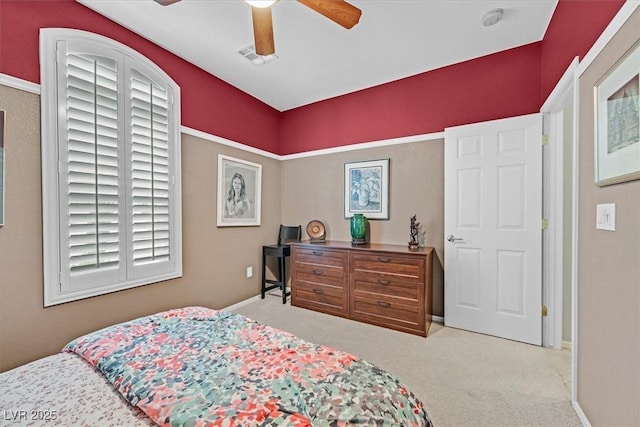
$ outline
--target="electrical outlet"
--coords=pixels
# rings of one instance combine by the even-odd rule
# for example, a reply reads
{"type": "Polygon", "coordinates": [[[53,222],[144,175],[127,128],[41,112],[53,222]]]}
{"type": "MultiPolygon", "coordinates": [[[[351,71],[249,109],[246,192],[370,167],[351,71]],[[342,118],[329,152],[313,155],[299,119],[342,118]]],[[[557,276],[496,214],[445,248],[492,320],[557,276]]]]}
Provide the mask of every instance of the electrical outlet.
{"type": "Polygon", "coordinates": [[[609,204],[598,204],[597,206],[596,225],[596,229],[611,231],[615,231],[615,206],[614,202],[609,204]]]}
{"type": "Polygon", "coordinates": [[[252,266],[248,266],[246,270],[246,276],[247,278],[251,278],[253,275],[253,270],[252,266]]]}

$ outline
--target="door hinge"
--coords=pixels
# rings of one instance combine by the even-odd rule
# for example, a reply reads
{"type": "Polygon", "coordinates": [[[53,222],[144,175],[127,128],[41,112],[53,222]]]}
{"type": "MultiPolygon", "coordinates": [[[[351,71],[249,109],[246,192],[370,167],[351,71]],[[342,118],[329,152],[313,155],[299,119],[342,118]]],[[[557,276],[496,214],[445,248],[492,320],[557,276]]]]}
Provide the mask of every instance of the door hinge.
{"type": "Polygon", "coordinates": [[[548,135],[542,135],[542,145],[548,145],[549,141],[549,139],[548,135]]]}
{"type": "Polygon", "coordinates": [[[542,317],[547,317],[548,313],[548,310],[546,305],[542,305],[542,309],[541,311],[542,317]]]}
{"type": "Polygon", "coordinates": [[[541,226],[542,230],[547,230],[548,228],[548,220],[543,218],[541,221],[541,226]]]}

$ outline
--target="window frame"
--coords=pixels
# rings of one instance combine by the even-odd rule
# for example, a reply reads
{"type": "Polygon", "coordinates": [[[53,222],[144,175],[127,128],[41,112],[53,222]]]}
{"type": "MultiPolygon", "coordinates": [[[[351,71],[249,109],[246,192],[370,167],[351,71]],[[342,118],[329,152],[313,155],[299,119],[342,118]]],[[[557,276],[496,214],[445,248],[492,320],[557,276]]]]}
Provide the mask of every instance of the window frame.
{"type": "MultiPolygon", "coordinates": [[[[182,276],[181,177],[180,95],[180,89],[173,79],[149,59],[127,46],[103,36],[80,30],[57,28],[40,29],[41,99],[41,126],[43,234],[44,303],[45,307],[154,283],[182,276]],[[132,229],[125,223],[119,250],[123,252],[124,261],[118,268],[125,271],[116,282],[89,286],[79,289],[63,289],[62,280],[69,275],[61,259],[63,252],[62,247],[68,235],[60,224],[68,205],[62,206],[61,187],[59,183],[60,155],[67,151],[64,147],[65,141],[60,141],[59,114],[65,114],[65,99],[58,100],[66,78],[62,75],[66,70],[57,66],[62,53],[57,47],[68,42],[81,43],[91,46],[91,51],[109,52],[118,57],[118,85],[125,90],[118,98],[119,117],[129,115],[130,107],[127,85],[134,69],[148,76],[150,80],[161,83],[169,93],[168,135],[169,149],[169,218],[170,262],[165,262],[160,273],[152,265],[132,268],[132,229]]],[[[119,194],[119,217],[128,222],[131,217],[130,203],[131,175],[129,162],[119,161],[119,168],[127,187],[119,194]]],[[[119,134],[124,135],[124,143],[118,142],[118,150],[130,150],[132,145],[130,120],[127,116],[121,125],[126,128],[119,134]]]]}

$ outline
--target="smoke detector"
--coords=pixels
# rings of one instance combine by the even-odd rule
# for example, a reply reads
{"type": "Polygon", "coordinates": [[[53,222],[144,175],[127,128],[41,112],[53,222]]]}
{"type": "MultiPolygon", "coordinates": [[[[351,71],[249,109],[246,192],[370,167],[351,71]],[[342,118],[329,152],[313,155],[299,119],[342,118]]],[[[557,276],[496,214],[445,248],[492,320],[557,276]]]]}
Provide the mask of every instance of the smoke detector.
{"type": "Polygon", "coordinates": [[[502,17],[504,12],[502,8],[498,8],[488,11],[482,18],[482,22],[483,26],[487,27],[495,25],[496,23],[500,21],[502,17]]]}

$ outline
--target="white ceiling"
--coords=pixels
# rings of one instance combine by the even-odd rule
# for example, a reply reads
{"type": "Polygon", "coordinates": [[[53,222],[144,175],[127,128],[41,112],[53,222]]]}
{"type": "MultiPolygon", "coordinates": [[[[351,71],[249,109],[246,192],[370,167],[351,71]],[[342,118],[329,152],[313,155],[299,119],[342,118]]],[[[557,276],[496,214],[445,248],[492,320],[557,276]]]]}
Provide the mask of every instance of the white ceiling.
{"type": "Polygon", "coordinates": [[[360,22],[349,31],[294,0],[281,0],[273,6],[273,24],[277,59],[258,67],[236,52],[253,42],[250,6],[241,0],[186,0],[164,7],[151,0],[76,0],[90,8],[135,32],[278,110],[283,111],[456,63],[541,40],[544,35],[558,0],[352,0],[348,1],[363,11],[360,22]],[[483,27],[481,20],[484,14],[495,7],[504,9],[503,19],[492,27],[483,27]]]}

